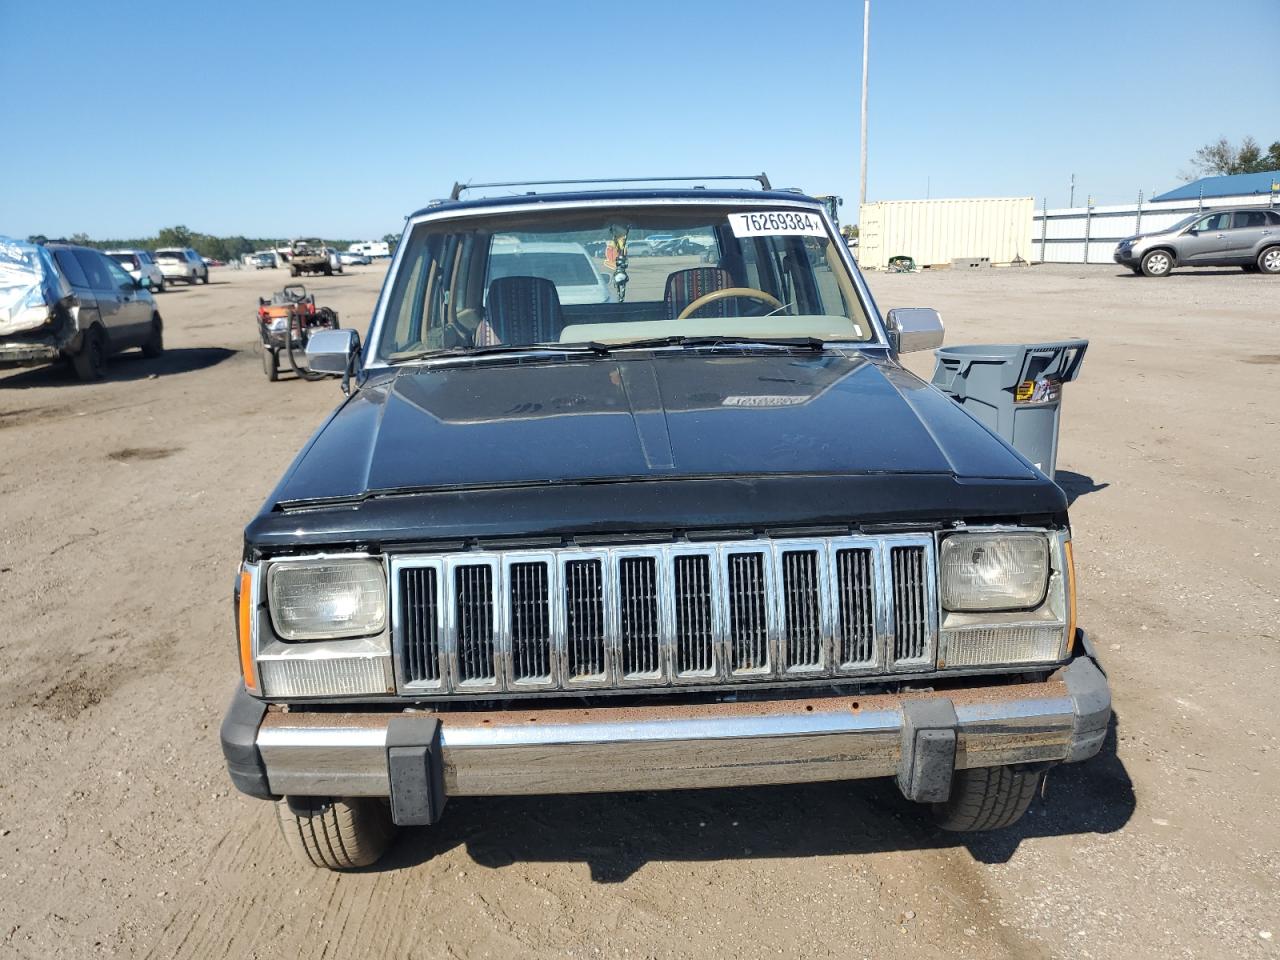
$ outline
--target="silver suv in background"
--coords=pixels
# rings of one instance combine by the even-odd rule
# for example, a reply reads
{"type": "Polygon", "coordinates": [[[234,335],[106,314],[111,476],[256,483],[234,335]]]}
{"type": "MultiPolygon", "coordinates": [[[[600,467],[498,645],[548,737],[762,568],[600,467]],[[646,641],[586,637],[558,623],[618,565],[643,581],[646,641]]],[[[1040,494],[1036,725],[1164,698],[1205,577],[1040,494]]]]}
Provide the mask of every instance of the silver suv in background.
{"type": "Polygon", "coordinates": [[[209,268],[200,255],[193,248],[160,248],[155,251],[154,258],[159,265],[165,280],[180,280],[190,284],[201,282],[207,284],[209,280],[209,268]]]}
{"type": "Polygon", "coordinates": [[[1247,272],[1280,273],[1280,209],[1264,207],[1201,212],[1188,217],[1161,232],[1138,235],[1124,239],[1117,246],[1113,256],[1116,262],[1129,267],[1137,274],[1153,277],[1167,276],[1176,266],[1239,266],[1247,272]]]}
{"type": "Polygon", "coordinates": [[[151,254],[144,250],[127,249],[106,251],[106,256],[116,261],[131,276],[154,292],[164,292],[166,284],[163,273],[151,254]]]}

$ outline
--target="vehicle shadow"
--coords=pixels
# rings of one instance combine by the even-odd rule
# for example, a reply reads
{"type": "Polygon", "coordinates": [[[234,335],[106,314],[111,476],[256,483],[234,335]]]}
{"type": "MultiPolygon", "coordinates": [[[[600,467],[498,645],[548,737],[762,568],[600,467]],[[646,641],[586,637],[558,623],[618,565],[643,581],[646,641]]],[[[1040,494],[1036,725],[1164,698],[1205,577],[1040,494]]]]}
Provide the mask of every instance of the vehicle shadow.
{"type": "MultiPolygon", "coordinates": [[[[214,366],[235,355],[237,350],[221,347],[167,349],[159,358],[147,359],[139,351],[130,351],[109,357],[104,382],[117,381],[123,382],[190,373],[214,366]]],[[[79,380],[67,362],[26,369],[9,377],[0,377],[0,389],[12,389],[36,387],[60,387],[88,386],[92,383],[79,380]]]]}
{"type": "MultiPolygon", "coordinates": [[[[1232,267],[1212,269],[1189,267],[1179,267],[1170,272],[1164,277],[1158,279],[1186,278],[1210,276],[1249,276],[1250,274],[1238,267],[1232,267]]],[[[1147,280],[1144,274],[1125,270],[1114,275],[1119,278],[1147,280]]]]}
{"type": "Polygon", "coordinates": [[[1008,862],[1024,839],[1119,831],[1129,820],[1137,806],[1132,783],[1117,753],[1117,722],[1114,717],[1100,754],[1086,763],[1054,767],[1047,779],[1045,792],[1016,826],[986,834],[951,834],[932,825],[926,810],[903,799],[892,779],[789,786],[618,794],[497,798],[455,798],[448,802],[443,820],[434,827],[404,829],[396,846],[370,872],[382,872],[414,866],[461,845],[479,867],[498,868],[518,862],[584,862],[596,883],[621,883],[650,861],[705,861],[865,854],[892,851],[967,848],[974,859],[989,864],[1008,862]]]}
{"type": "Polygon", "coordinates": [[[1054,480],[1067,496],[1068,504],[1072,504],[1081,496],[1108,488],[1110,484],[1106,482],[1098,483],[1090,476],[1068,471],[1056,470],[1054,480]]]}

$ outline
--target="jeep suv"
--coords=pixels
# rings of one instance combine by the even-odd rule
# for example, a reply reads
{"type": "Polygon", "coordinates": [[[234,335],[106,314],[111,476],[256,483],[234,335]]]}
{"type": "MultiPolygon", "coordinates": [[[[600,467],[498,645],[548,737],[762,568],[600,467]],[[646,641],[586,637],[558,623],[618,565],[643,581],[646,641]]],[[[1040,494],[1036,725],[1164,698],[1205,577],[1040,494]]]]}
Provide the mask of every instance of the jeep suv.
{"type": "Polygon", "coordinates": [[[1130,237],[1121,241],[1114,252],[1114,261],[1131,268],[1134,273],[1152,277],[1165,277],[1177,266],[1239,266],[1247,272],[1280,274],[1280,210],[1267,207],[1211,211],[1191,215],[1163,231],[1130,237]]]}
{"type": "Polygon", "coordinates": [[[220,735],[232,782],[247,795],[275,801],[285,840],[312,864],[340,870],[374,862],[398,826],[437,823],[449,797],[678,789],[887,777],[949,830],[1005,828],[1024,815],[1049,767],[1094,756],[1109,729],[1110,691],[1085,632],[1077,627],[1071,532],[1064,492],[966,411],[900,365],[900,354],[941,343],[941,319],[928,308],[880,312],[821,202],[771,188],[758,190],[697,188],[553,193],[438,202],[410,216],[363,345],[355,330],[318,332],[307,345],[310,369],[340,374],[351,393],[313,436],[247,528],[235,596],[240,673],[220,735]],[[594,303],[563,295],[560,275],[491,269],[513,244],[580,244],[609,276],[611,297],[594,303]],[[627,238],[665,231],[707,236],[711,252],[629,259],[627,238]]]}

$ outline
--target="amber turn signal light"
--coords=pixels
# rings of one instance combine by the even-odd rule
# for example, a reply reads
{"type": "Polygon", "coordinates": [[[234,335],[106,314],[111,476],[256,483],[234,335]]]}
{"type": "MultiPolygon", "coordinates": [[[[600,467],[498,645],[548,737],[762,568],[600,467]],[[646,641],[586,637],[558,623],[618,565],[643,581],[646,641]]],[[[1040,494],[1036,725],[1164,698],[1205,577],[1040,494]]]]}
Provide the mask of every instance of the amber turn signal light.
{"type": "Polygon", "coordinates": [[[257,688],[252,645],[252,627],[254,610],[253,577],[249,571],[241,569],[238,596],[238,636],[241,668],[246,689],[256,692],[257,688]]]}
{"type": "Polygon", "coordinates": [[[1067,655],[1072,653],[1076,636],[1077,614],[1076,581],[1072,544],[1070,540],[1066,540],[1064,546],[1066,565],[1068,617],[1067,630],[1067,655]]]}

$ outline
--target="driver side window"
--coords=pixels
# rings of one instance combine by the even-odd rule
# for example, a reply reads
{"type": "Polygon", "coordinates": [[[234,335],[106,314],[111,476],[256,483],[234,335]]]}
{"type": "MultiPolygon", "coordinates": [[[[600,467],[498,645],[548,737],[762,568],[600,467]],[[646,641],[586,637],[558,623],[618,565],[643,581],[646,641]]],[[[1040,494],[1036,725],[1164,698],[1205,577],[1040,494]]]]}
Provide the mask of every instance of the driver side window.
{"type": "Polygon", "coordinates": [[[1198,221],[1192,229],[1198,232],[1204,232],[1221,230],[1226,229],[1229,225],[1230,213],[1215,213],[1207,216],[1198,221]]]}
{"type": "Polygon", "coordinates": [[[128,274],[114,261],[109,258],[103,258],[104,263],[116,288],[123,289],[128,289],[133,287],[134,283],[132,277],[128,274]]]}

